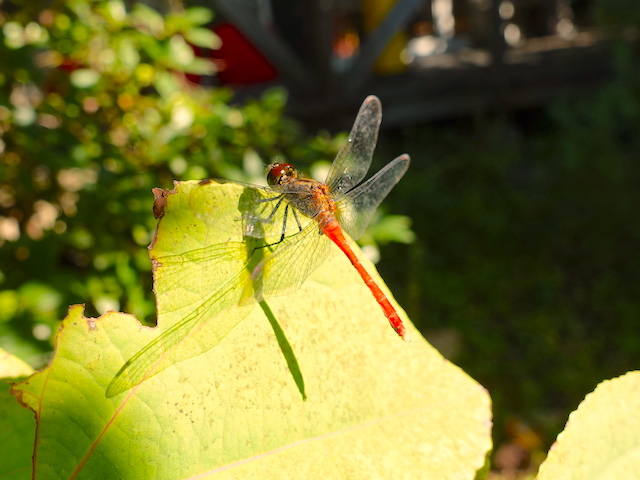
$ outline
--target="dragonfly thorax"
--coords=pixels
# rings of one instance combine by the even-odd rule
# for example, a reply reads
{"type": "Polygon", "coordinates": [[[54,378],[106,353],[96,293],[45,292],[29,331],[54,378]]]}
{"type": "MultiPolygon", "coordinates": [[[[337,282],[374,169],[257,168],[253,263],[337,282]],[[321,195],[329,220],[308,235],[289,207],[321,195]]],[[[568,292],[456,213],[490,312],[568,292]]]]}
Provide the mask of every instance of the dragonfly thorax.
{"type": "Polygon", "coordinates": [[[275,191],[280,193],[286,198],[287,202],[307,217],[316,218],[322,211],[324,214],[323,218],[327,216],[333,216],[336,210],[336,206],[331,196],[327,185],[309,178],[301,177],[291,164],[285,163],[275,163],[267,167],[267,182],[275,191]]]}

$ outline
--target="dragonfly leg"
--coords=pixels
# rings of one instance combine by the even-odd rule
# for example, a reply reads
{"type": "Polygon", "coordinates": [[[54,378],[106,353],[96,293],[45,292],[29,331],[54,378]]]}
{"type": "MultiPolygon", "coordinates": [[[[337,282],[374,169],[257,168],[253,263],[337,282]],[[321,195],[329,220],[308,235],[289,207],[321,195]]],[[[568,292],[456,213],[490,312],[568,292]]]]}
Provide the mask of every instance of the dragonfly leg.
{"type": "Polygon", "coordinates": [[[282,242],[286,237],[287,225],[288,215],[289,211],[291,211],[298,227],[300,233],[303,229],[303,228],[298,216],[295,208],[289,209],[290,205],[287,203],[283,216],[283,224],[281,236],[279,240],[269,245],[270,246],[276,245],[282,242]]]}
{"type": "MultiPolygon", "coordinates": [[[[299,231],[298,233],[303,231],[302,224],[298,216],[295,208],[290,209],[290,204],[286,202],[283,216],[283,220],[281,234],[280,238],[276,241],[272,243],[263,245],[255,248],[269,248],[271,251],[271,247],[278,245],[286,239],[287,225],[290,210],[292,213],[299,231]]],[[[258,200],[259,203],[264,203],[277,200],[276,204],[270,213],[266,218],[262,218],[255,216],[250,217],[251,221],[256,221],[260,223],[272,223],[274,217],[285,199],[285,195],[280,195],[276,197],[268,198],[258,200]]]]}
{"type": "Polygon", "coordinates": [[[300,233],[303,229],[301,223],[297,214],[296,209],[293,209],[292,211],[298,227],[300,233]]]}
{"type": "MultiPolygon", "coordinates": [[[[283,215],[283,224],[281,234],[279,241],[275,244],[280,243],[284,240],[286,232],[287,223],[289,208],[289,204],[287,204],[283,215]]],[[[295,215],[295,210],[294,213],[295,215]]]]}
{"type": "MultiPolygon", "coordinates": [[[[282,194],[279,198],[279,199],[277,203],[271,212],[268,216],[264,221],[260,220],[264,223],[271,223],[273,219],[273,218],[284,200],[284,196],[282,194]]],[[[288,209],[289,205],[287,204],[285,208],[285,224],[286,222],[286,212],[288,209]]]]}
{"type": "Polygon", "coordinates": [[[287,230],[287,223],[289,216],[289,212],[292,212],[297,225],[299,230],[297,233],[290,235],[290,237],[302,232],[303,228],[301,223],[296,212],[295,208],[290,209],[290,204],[286,204],[283,216],[283,224],[281,233],[281,237],[275,242],[257,247],[255,248],[270,248],[279,244],[288,238],[286,234],[287,230]]]}
{"type": "MultiPolygon", "coordinates": [[[[287,222],[289,209],[289,204],[287,204],[284,211],[283,218],[283,225],[281,233],[281,236],[279,240],[273,243],[263,246],[269,248],[276,245],[280,243],[285,239],[287,222]]],[[[276,212],[273,212],[271,216],[274,216],[272,215],[276,212]]],[[[295,214],[295,209],[294,211],[294,216],[295,214]]]]}
{"type": "Polygon", "coordinates": [[[256,201],[259,203],[264,203],[273,201],[278,200],[276,204],[269,215],[265,218],[255,215],[245,214],[242,218],[249,224],[245,226],[245,234],[251,236],[257,236],[252,234],[256,226],[256,222],[260,224],[272,223],[273,218],[280,207],[284,199],[283,195],[279,196],[265,199],[260,199],[256,201]]]}
{"type": "Polygon", "coordinates": [[[276,204],[270,213],[266,218],[262,218],[258,216],[250,216],[251,219],[257,221],[261,223],[271,223],[277,211],[278,211],[284,200],[284,195],[279,195],[281,196],[265,199],[261,199],[257,201],[260,203],[265,203],[269,201],[273,201],[278,200],[276,204]]]}
{"type": "Polygon", "coordinates": [[[279,195],[269,198],[264,198],[256,200],[256,203],[264,203],[274,201],[282,198],[283,195],[279,195]]]}

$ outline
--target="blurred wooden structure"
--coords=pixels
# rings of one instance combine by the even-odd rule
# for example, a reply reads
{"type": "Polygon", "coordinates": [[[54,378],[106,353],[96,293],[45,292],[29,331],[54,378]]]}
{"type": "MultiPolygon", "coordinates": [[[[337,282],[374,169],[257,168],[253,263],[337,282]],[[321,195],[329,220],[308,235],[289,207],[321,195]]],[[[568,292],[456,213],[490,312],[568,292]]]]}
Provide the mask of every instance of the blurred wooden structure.
{"type": "Polygon", "coordinates": [[[370,93],[381,97],[385,111],[385,126],[391,126],[414,121],[474,114],[481,111],[520,108],[539,105],[569,90],[594,88],[612,74],[611,58],[588,21],[591,0],[375,0],[210,0],[213,9],[239,30],[262,54],[278,73],[276,80],[269,83],[235,87],[238,97],[258,94],[264,88],[276,84],[285,86],[290,93],[290,114],[311,124],[347,128],[360,102],[370,93]]]}

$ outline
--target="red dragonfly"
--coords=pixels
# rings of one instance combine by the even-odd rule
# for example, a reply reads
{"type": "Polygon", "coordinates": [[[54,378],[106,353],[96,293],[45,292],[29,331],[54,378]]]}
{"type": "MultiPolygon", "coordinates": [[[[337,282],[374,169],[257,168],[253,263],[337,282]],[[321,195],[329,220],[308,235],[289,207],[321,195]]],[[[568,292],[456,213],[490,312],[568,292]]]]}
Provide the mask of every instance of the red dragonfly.
{"type": "Polygon", "coordinates": [[[332,164],[325,183],[303,177],[289,163],[274,163],[267,168],[268,188],[245,184],[239,207],[242,212],[242,242],[227,242],[184,253],[155,259],[158,264],[174,273],[175,285],[193,276],[189,266],[201,261],[228,262],[238,272],[225,279],[212,280],[214,291],[204,297],[192,312],[177,322],[128,360],[109,385],[106,396],[111,397],[135,386],[173,363],[203,352],[191,350],[175,353],[180,342],[208,323],[213,325],[208,347],[214,346],[248,314],[250,309],[239,309],[232,315],[224,315],[232,307],[254,306],[255,302],[272,296],[288,294],[300,287],[306,279],[325,259],[333,241],[348,258],[361,276],[393,328],[405,340],[405,328],[395,309],[355,255],[343,232],[356,239],[363,233],[378,206],[409,168],[410,160],[407,154],[399,156],[365,182],[360,184],[369,170],[382,116],[382,109],[378,97],[370,96],[363,102],[348,139],[332,164]]]}

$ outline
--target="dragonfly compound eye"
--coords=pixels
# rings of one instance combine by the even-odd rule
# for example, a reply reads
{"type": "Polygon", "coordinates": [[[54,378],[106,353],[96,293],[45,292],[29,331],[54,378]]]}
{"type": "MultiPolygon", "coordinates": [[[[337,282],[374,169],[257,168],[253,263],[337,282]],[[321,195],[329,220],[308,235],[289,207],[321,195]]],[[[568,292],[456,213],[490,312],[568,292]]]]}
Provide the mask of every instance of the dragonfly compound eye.
{"type": "Polygon", "coordinates": [[[270,186],[280,185],[289,181],[292,179],[297,177],[296,173],[292,165],[287,163],[276,163],[269,166],[267,170],[267,181],[270,186]]]}

